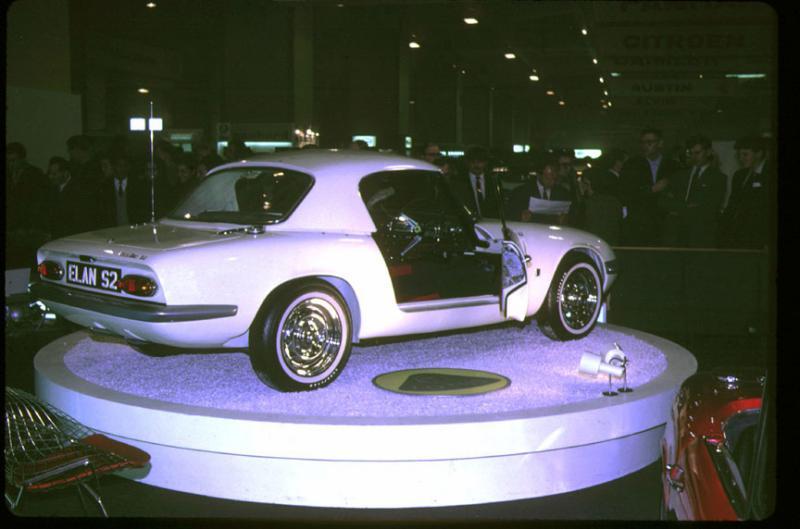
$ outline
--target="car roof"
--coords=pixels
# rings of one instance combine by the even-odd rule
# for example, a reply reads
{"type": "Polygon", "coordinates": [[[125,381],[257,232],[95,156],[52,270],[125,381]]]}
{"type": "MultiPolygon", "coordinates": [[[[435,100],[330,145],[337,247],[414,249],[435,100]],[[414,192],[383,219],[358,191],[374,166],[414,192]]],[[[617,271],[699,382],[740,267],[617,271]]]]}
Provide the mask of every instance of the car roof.
{"type": "Polygon", "coordinates": [[[252,156],[246,159],[221,165],[210,171],[210,175],[224,169],[259,166],[269,166],[298,171],[313,175],[314,185],[292,214],[274,228],[281,230],[316,231],[364,234],[374,232],[376,228],[360,195],[359,183],[364,176],[378,172],[398,170],[423,170],[440,172],[439,168],[424,161],[396,154],[367,151],[307,149],[252,156]]]}
{"type": "Polygon", "coordinates": [[[405,169],[433,170],[438,172],[439,168],[424,161],[397,154],[371,151],[341,150],[333,149],[304,149],[300,150],[281,151],[269,154],[258,154],[242,160],[228,163],[214,168],[213,172],[223,169],[245,165],[276,165],[309,173],[317,177],[326,178],[333,174],[339,180],[349,173],[359,180],[365,175],[380,171],[405,169]]]}

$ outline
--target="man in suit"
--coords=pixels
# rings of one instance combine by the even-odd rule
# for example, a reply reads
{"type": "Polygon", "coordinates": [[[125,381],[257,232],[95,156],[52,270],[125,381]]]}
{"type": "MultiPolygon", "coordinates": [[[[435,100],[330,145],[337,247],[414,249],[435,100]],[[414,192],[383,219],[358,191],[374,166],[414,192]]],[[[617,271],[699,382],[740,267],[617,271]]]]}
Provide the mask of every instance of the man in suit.
{"type": "Polygon", "coordinates": [[[137,178],[132,175],[131,161],[123,154],[115,154],[112,159],[114,172],[112,181],[103,182],[98,194],[101,208],[101,214],[99,219],[100,227],[107,227],[134,224],[149,221],[149,189],[145,184],[146,180],[137,178]]]}
{"type": "Polygon", "coordinates": [[[720,247],[747,248],[759,249],[768,244],[770,237],[771,218],[770,213],[770,197],[771,181],[774,176],[767,155],[767,140],[758,136],[743,137],[734,144],[739,162],[742,168],[734,173],[731,184],[731,192],[727,207],[723,213],[719,236],[720,247]]]}
{"type": "Polygon", "coordinates": [[[55,156],[50,159],[48,167],[48,176],[51,185],[50,198],[50,211],[49,220],[51,238],[55,239],[79,233],[93,229],[93,218],[90,212],[94,211],[98,206],[93,200],[93,191],[90,186],[71,175],[70,164],[65,158],[55,156]]]}
{"type": "Polygon", "coordinates": [[[582,184],[587,190],[585,204],[585,229],[590,232],[596,234],[612,245],[620,244],[621,227],[625,214],[621,184],[621,170],[628,158],[627,152],[618,148],[612,148],[605,151],[597,163],[597,167],[592,169],[583,175],[582,184]]]}
{"type": "Polygon", "coordinates": [[[47,215],[46,192],[48,188],[48,182],[42,171],[27,161],[27,150],[22,143],[12,142],[6,146],[6,179],[5,186],[6,208],[6,247],[5,260],[7,268],[17,268],[35,264],[35,251],[47,238],[48,225],[46,221],[47,215]]]}
{"type": "Polygon", "coordinates": [[[714,248],[716,241],[719,212],[725,194],[726,176],[712,163],[714,156],[710,139],[703,136],[693,136],[686,141],[689,167],[674,174],[667,188],[660,196],[659,205],[666,213],[663,225],[663,245],[668,246],[714,248]]]}
{"type": "Polygon", "coordinates": [[[571,202],[571,194],[561,186],[557,185],[558,179],[558,161],[554,158],[547,158],[539,166],[536,171],[536,178],[525,184],[514,189],[511,194],[507,208],[507,219],[512,221],[535,222],[549,224],[566,224],[567,214],[555,215],[544,214],[530,210],[530,198],[551,201],[560,201],[571,202]]]}
{"type": "Polygon", "coordinates": [[[679,169],[677,163],[663,155],[663,138],[660,130],[650,128],[642,131],[640,138],[642,154],[629,159],[625,164],[622,171],[622,182],[628,214],[623,226],[625,244],[639,246],[657,246],[661,241],[661,225],[664,214],[658,207],[658,198],[668,185],[670,176],[679,169]]]}
{"type": "Polygon", "coordinates": [[[483,147],[472,147],[465,154],[466,169],[465,174],[457,173],[447,180],[452,190],[467,207],[480,218],[499,218],[499,210],[496,193],[494,189],[494,179],[489,176],[488,165],[488,153],[483,147]]]}

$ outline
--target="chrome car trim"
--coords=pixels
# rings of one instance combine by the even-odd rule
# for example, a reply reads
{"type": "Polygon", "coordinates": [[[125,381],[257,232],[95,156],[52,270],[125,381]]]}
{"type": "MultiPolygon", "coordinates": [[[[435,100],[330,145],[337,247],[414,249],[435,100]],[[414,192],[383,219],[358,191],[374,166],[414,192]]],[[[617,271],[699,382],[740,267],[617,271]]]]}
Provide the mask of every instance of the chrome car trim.
{"type": "Polygon", "coordinates": [[[398,304],[398,307],[405,312],[420,312],[424,311],[446,309],[467,307],[496,304],[499,304],[499,297],[492,295],[486,295],[469,298],[448,299],[427,301],[409,302],[398,304]]]}
{"type": "Polygon", "coordinates": [[[592,274],[583,268],[572,271],[563,283],[559,292],[560,305],[564,321],[573,329],[581,329],[590,323],[601,298],[601,293],[594,282],[592,274]]]}
{"type": "Polygon", "coordinates": [[[113,297],[106,295],[92,293],[39,281],[32,283],[29,287],[29,292],[36,298],[42,300],[45,304],[52,302],[117,317],[140,321],[158,323],[194,321],[236,316],[238,309],[237,305],[165,305],[113,297]]]}
{"type": "Polygon", "coordinates": [[[313,297],[305,300],[292,307],[283,321],[279,339],[280,350],[287,367],[298,376],[315,377],[329,369],[341,348],[343,333],[343,324],[335,308],[325,299],[313,297]]]}

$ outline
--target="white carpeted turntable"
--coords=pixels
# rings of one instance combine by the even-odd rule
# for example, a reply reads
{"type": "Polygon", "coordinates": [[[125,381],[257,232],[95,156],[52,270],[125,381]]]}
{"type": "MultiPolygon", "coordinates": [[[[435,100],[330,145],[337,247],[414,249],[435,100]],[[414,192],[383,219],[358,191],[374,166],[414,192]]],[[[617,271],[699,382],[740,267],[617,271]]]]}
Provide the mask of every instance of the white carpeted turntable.
{"type": "MultiPolygon", "coordinates": [[[[681,346],[652,335],[612,325],[599,325],[587,339],[555,343],[542,335],[533,323],[522,328],[510,326],[368,346],[355,346],[347,368],[331,386],[307,393],[280,393],[263,385],[253,373],[245,352],[195,353],[149,356],[118,340],[76,332],[44,347],[35,358],[37,394],[89,427],[150,452],[152,459],[148,471],[127,476],[157,487],[227,499],[291,505],[359,508],[400,508],[476,504],[547,496],[576,490],[613,480],[645,467],[660,458],[659,443],[674,395],[683,381],[697,370],[695,358],[681,346]],[[403,395],[374,386],[373,379],[386,372],[430,367],[489,371],[511,380],[506,388],[478,395],[403,395]],[[635,391],[607,397],[608,376],[583,374],[577,369],[585,352],[602,355],[614,347],[617,342],[628,357],[627,383],[635,391]]],[[[613,389],[621,387],[623,379],[613,378],[613,389]]]]}

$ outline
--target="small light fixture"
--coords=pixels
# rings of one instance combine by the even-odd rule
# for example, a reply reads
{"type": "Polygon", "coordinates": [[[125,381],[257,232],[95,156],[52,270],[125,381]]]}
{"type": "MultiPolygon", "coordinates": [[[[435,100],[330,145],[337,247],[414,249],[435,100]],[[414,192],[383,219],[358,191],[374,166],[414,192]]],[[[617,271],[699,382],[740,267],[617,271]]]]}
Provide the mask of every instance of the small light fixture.
{"type": "Polygon", "coordinates": [[[767,75],[763,73],[734,73],[732,74],[725,74],[726,79],[727,78],[750,79],[765,78],[767,75]]]}
{"type": "Polygon", "coordinates": [[[585,36],[589,35],[588,34],[588,31],[585,27],[581,29],[581,34],[585,36]]]}
{"type": "Polygon", "coordinates": [[[468,25],[474,25],[478,24],[478,19],[477,19],[473,17],[466,17],[462,20],[468,25]]]}
{"type": "Polygon", "coordinates": [[[603,93],[606,96],[610,95],[609,94],[607,90],[604,90],[603,93]]]}
{"type": "Polygon", "coordinates": [[[418,49],[422,46],[413,38],[412,39],[407,46],[412,49],[418,49]]]}
{"type": "Polygon", "coordinates": [[[607,103],[610,108],[612,106],[612,102],[611,101],[607,101],[609,102],[607,103]]]}
{"type": "Polygon", "coordinates": [[[629,363],[628,359],[618,344],[614,343],[614,348],[605,353],[602,357],[591,353],[584,353],[581,358],[579,365],[579,372],[594,376],[598,374],[607,374],[609,386],[608,390],[601,393],[605,396],[615,396],[619,394],[612,389],[611,381],[612,377],[623,378],[623,387],[618,389],[621,393],[628,393],[633,391],[627,384],[627,367],[629,363]]]}
{"type": "Polygon", "coordinates": [[[703,74],[699,74],[699,79],[703,79],[704,78],[703,74]]]}
{"type": "Polygon", "coordinates": [[[599,77],[599,81],[601,84],[605,82],[603,77],[599,77]]]}
{"type": "Polygon", "coordinates": [[[157,4],[154,2],[148,2],[146,5],[146,7],[151,9],[157,7],[157,4]]]}
{"type": "Polygon", "coordinates": [[[507,59],[512,60],[516,58],[516,55],[512,52],[508,52],[504,54],[504,57],[507,59]]]}
{"type": "Polygon", "coordinates": [[[558,104],[560,105],[558,106],[565,106],[566,104],[564,100],[559,100],[558,104]]]}
{"type": "Polygon", "coordinates": [[[143,88],[143,87],[136,90],[141,94],[148,94],[149,92],[150,91],[146,88],[143,88]]]}
{"type": "Polygon", "coordinates": [[[139,117],[131,117],[130,120],[129,129],[132,131],[142,131],[146,130],[146,119],[139,117]]]}
{"type": "Polygon", "coordinates": [[[547,90],[546,93],[546,95],[550,96],[554,96],[555,94],[556,93],[552,90],[547,90]]]}
{"type": "Polygon", "coordinates": [[[593,64],[597,65],[598,64],[598,60],[597,58],[593,58],[592,60],[593,64]]]}
{"type": "Polygon", "coordinates": [[[621,73],[617,72],[612,72],[610,73],[611,77],[621,77],[622,75],[621,73]]]}
{"type": "Polygon", "coordinates": [[[534,74],[533,74],[529,76],[529,79],[532,81],[537,82],[540,80],[538,75],[534,74]]]}

